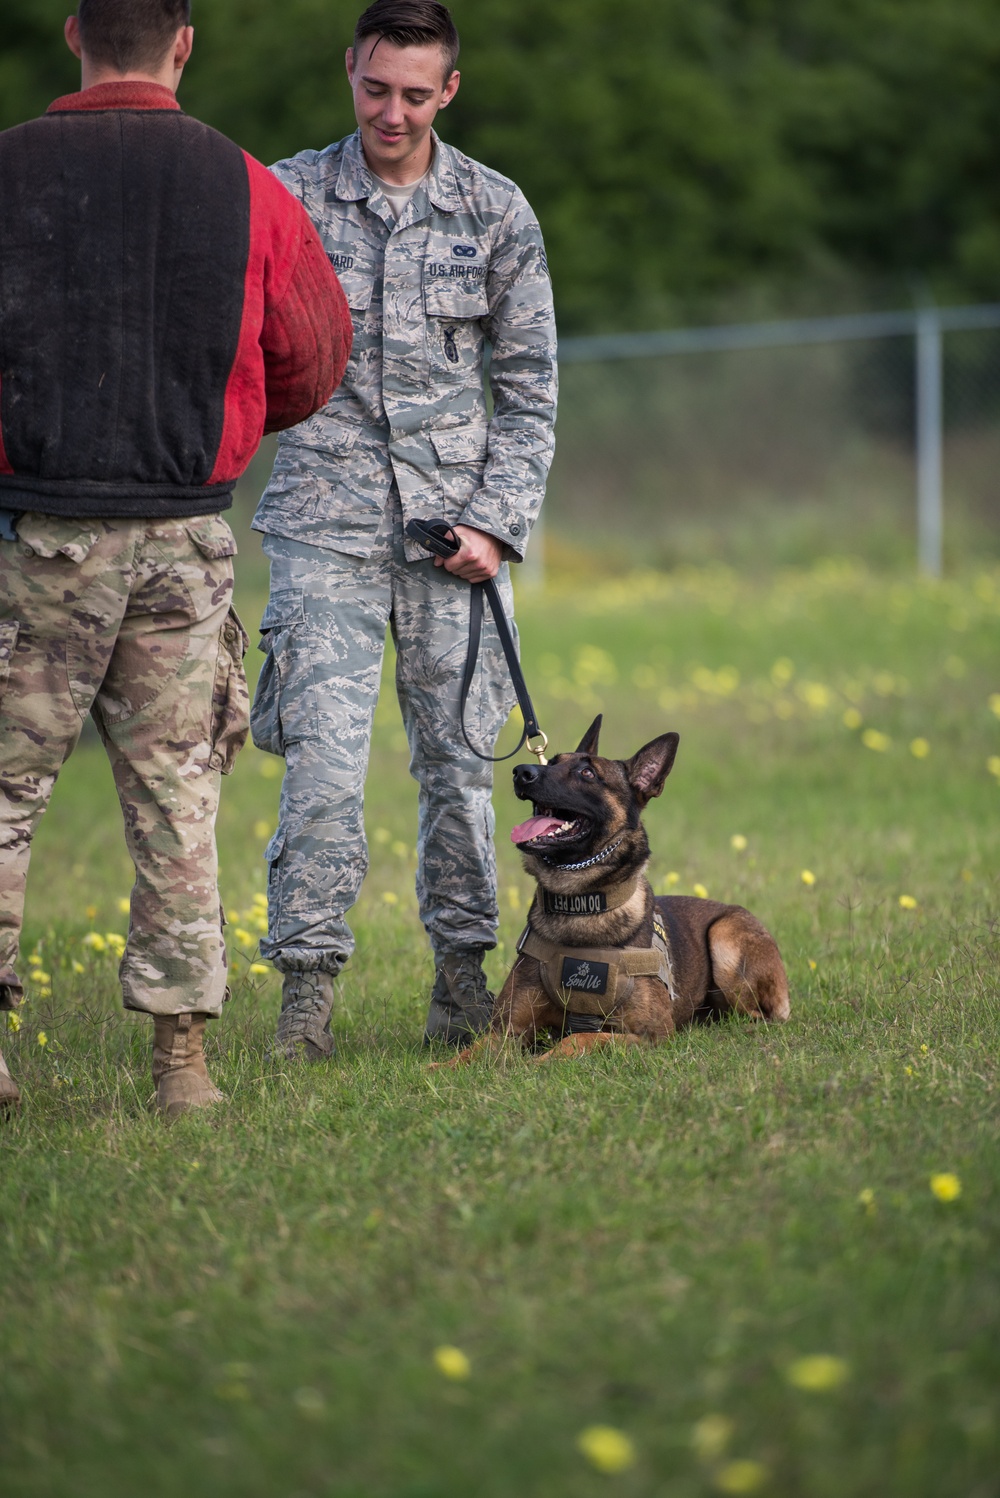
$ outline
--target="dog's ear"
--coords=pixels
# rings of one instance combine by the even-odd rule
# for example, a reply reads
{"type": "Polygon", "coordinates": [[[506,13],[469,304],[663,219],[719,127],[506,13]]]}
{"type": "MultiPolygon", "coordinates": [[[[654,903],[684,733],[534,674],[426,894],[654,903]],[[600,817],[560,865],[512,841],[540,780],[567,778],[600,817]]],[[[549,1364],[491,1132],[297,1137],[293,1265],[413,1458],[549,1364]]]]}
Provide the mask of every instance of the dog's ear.
{"type": "Polygon", "coordinates": [[[626,774],[641,806],[645,806],[649,800],[660,795],[667,777],[673,765],[679,741],[679,735],[674,731],[660,736],[643,746],[625,765],[626,774]]]}
{"type": "Polygon", "coordinates": [[[575,752],[581,754],[596,755],[598,750],[598,742],[603,718],[603,714],[598,714],[578,746],[575,752]]]}

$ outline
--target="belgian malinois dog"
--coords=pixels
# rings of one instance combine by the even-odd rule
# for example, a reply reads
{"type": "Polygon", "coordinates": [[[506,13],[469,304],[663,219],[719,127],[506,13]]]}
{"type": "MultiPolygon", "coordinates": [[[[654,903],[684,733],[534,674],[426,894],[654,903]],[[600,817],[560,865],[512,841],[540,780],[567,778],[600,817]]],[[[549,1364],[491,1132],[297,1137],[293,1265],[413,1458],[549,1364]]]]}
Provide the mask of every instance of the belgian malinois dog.
{"type": "Polygon", "coordinates": [[[784,1021],[790,1013],[787,979],[776,942],[757,918],[742,907],[694,897],[655,896],[645,874],[650,848],[640,815],[648,802],[660,794],[674,761],[680,736],[665,732],[622,762],[597,755],[602,718],[598,715],[574,753],[558,754],[547,766],[518,765],[513,772],[517,797],[533,803],[534,814],[510,833],[537,888],[515,962],[497,998],[490,1030],[445,1066],[463,1063],[512,1039],[533,1048],[549,1037],[557,1043],[537,1057],[576,1056],[607,1043],[657,1043],[685,1026],[735,1011],[757,1020],[784,1021]]]}

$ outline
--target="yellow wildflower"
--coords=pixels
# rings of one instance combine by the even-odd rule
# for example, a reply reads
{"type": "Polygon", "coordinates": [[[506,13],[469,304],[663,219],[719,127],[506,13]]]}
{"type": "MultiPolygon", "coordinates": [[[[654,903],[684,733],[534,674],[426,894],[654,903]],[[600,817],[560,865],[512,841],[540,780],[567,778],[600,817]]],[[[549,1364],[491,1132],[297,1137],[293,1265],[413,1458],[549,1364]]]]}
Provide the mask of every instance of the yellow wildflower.
{"type": "Polygon", "coordinates": [[[872,1188],[868,1187],[862,1189],[857,1196],[857,1203],[864,1208],[869,1215],[873,1214],[875,1210],[875,1193],[872,1188]]]}
{"type": "Polygon", "coordinates": [[[577,1446],[589,1463],[600,1472],[610,1475],[622,1472],[633,1466],[636,1458],[633,1444],[628,1436],[613,1427],[602,1425],[594,1425],[583,1430],[577,1438],[577,1446]]]}
{"type": "Polygon", "coordinates": [[[48,1044],[48,1037],[45,1031],[39,1031],[36,1038],[38,1046],[45,1048],[48,1044]]]}
{"type": "Polygon", "coordinates": [[[675,871],[671,871],[666,874],[665,882],[668,887],[674,887],[680,880],[680,875],[675,871]]]}
{"type": "Polygon", "coordinates": [[[86,934],[83,938],[83,944],[96,952],[102,952],[106,950],[107,944],[105,938],[98,933],[91,931],[86,934]]]}
{"type": "Polygon", "coordinates": [[[803,884],[810,888],[816,884],[816,875],[811,871],[807,869],[802,871],[800,877],[803,884]]]}
{"type": "Polygon", "coordinates": [[[885,734],[873,728],[868,728],[862,733],[861,740],[866,747],[878,753],[886,752],[891,746],[891,739],[885,734]]]}
{"type": "Polygon", "coordinates": [[[733,1433],[734,1427],[733,1421],[718,1413],[712,1413],[705,1416],[694,1425],[692,1433],[692,1443],[698,1457],[704,1461],[713,1461],[721,1456],[733,1433]]]}
{"type": "Polygon", "coordinates": [[[8,1030],[15,1033],[21,1028],[21,1018],[19,1014],[15,1012],[11,1012],[7,1014],[6,1023],[8,1030]]]}
{"type": "Polygon", "coordinates": [[[930,1188],[935,1197],[943,1203],[950,1203],[958,1199],[962,1190],[960,1179],[954,1173],[946,1172],[932,1175],[930,1179],[930,1188]]]}
{"type": "Polygon", "coordinates": [[[434,1364],[442,1375],[449,1379],[459,1381],[467,1379],[471,1372],[471,1364],[466,1354],[457,1347],[450,1345],[441,1345],[435,1351],[433,1357],[434,1364]]]}
{"type": "Polygon", "coordinates": [[[75,959],[71,959],[71,969],[74,974],[81,974],[85,972],[85,966],[75,959]]]}
{"type": "Polygon", "coordinates": [[[42,984],[47,984],[51,982],[51,975],[38,968],[34,968],[30,973],[30,977],[32,981],[42,984]]]}
{"type": "Polygon", "coordinates": [[[255,942],[254,938],[249,931],[242,927],[237,927],[234,932],[235,938],[241,945],[254,946],[255,942]]]}
{"type": "Polygon", "coordinates": [[[901,894],[898,901],[900,908],[911,911],[918,908],[918,903],[914,896],[907,894],[901,894]]]}
{"type": "Polygon", "coordinates": [[[392,905],[398,903],[399,897],[394,891],[386,891],[382,893],[382,898],[385,903],[392,905]]]}
{"type": "Polygon", "coordinates": [[[811,971],[814,972],[817,970],[818,965],[816,961],[812,959],[808,959],[808,965],[811,971]]]}
{"type": "Polygon", "coordinates": [[[379,827],[374,830],[373,837],[374,841],[379,844],[384,844],[389,843],[392,839],[392,835],[390,831],[384,827],[379,827]]]}
{"type": "Polygon", "coordinates": [[[715,1475],[714,1483],[718,1491],[727,1494],[738,1495],[756,1493],[767,1479],[767,1470],[761,1463],[747,1459],[738,1459],[725,1464],[715,1475]]]}
{"type": "Polygon", "coordinates": [[[917,737],[912,740],[910,744],[910,752],[915,758],[922,759],[926,758],[930,753],[930,747],[929,743],[925,738],[917,737]]]}
{"type": "Polygon", "coordinates": [[[263,819],[258,819],[253,826],[253,833],[256,838],[261,839],[265,839],[270,838],[272,831],[272,823],[263,819]]]}
{"type": "Polygon", "coordinates": [[[30,967],[37,967],[41,965],[43,960],[40,954],[36,953],[32,953],[27,960],[30,967]]]}
{"type": "Polygon", "coordinates": [[[849,1375],[849,1368],[847,1363],[839,1357],[823,1354],[815,1354],[799,1358],[788,1367],[787,1374],[788,1381],[797,1388],[810,1392],[826,1392],[837,1388],[846,1381],[849,1375]]]}
{"type": "Polygon", "coordinates": [[[988,704],[991,711],[996,717],[1000,718],[1000,693],[992,693],[988,700],[988,704]]]}
{"type": "Polygon", "coordinates": [[[268,964],[256,962],[249,965],[249,973],[256,975],[266,975],[269,970],[268,964]]]}
{"type": "Polygon", "coordinates": [[[794,673],[794,665],[790,659],[784,657],[776,660],[771,669],[771,678],[775,685],[784,686],[790,681],[794,673]]]}
{"type": "Polygon", "coordinates": [[[740,852],[745,850],[748,845],[748,840],[743,834],[734,834],[730,840],[730,845],[734,851],[740,852]]]}
{"type": "Polygon", "coordinates": [[[700,883],[695,883],[693,886],[693,893],[696,897],[704,899],[708,898],[708,892],[706,887],[700,883]]]}
{"type": "Polygon", "coordinates": [[[818,712],[824,711],[829,707],[832,700],[832,694],[826,686],[820,683],[812,682],[802,682],[798,688],[798,695],[809,707],[818,712]]]}
{"type": "Polygon", "coordinates": [[[129,914],[131,909],[131,901],[129,897],[120,897],[117,902],[117,906],[120,913],[129,914]]]}
{"type": "Polygon", "coordinates": [[[98,907],[95,905],[87,905],[84,912],[88,920],[94,920],[98,912],[98,907]]]}
{"type": "Polygon", "coordinates": [[[852,730],[860,728],[863,720],[860,712],[855,707],[850,707],[843,712],[842,721],[845,727],[852,730]]]}
{"type": "Polygon", "coordinates": [[[253,894],[252,899],[252,904],[256,907],[267,909],[267,895],[259,891],[253,894]]]}
{"type": "Polygon", "coordinates": [[[989,773],[1000,779],[1000,756],[990,756],[986,762],[986,766],[989,773]]]}

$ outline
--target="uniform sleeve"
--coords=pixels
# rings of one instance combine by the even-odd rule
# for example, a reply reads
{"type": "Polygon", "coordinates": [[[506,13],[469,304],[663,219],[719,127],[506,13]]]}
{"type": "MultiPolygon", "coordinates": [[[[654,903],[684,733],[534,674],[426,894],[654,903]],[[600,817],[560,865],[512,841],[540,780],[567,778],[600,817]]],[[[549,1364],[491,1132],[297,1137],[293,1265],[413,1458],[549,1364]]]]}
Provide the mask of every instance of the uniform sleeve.
{"type": "Polygon", "coordinates": [[[325,405],[343,376],[351,350],[352,322],[346,299],[317,232],[300,202],[268,171],[261,167],[257,184],[271,222],[273,244],[266,277],[264,314],[260,337],[264,360],[266,395],[265,432],[274,432],[298,424],[325,405]]]}
{"type": "Polygon", "coordinates": [[[483,483],[460,517],[460,522],[494,535],[503,542],[507,560],[522,560],[530,531],[539,512],[553,455],[557,390],[556,335],[551,285],[540,227],[525,198],[516,190],[499,229],[491,256],[487,282],[488,314],[486,331],[493,348],[489,374],[493,402],[483,483]]]}

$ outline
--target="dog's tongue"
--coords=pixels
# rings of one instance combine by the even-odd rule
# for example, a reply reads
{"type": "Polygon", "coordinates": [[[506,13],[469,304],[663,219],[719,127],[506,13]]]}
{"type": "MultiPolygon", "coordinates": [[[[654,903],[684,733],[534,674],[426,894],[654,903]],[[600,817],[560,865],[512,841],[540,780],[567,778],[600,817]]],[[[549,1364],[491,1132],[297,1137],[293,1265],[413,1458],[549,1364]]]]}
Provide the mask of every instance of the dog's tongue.
{"type": "Polygon", "coordinates": [[[542,815],[535,815],[519,825],[514,827],[510,834],[511,841],[516,844],[522,844],[547,835],[563,826],[563,820],[552,816],[542,815]]]}

